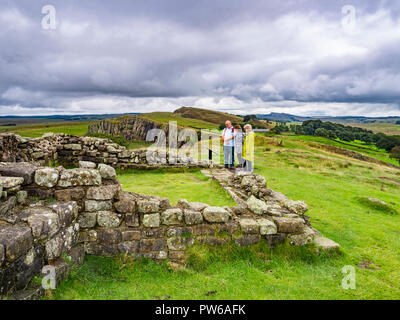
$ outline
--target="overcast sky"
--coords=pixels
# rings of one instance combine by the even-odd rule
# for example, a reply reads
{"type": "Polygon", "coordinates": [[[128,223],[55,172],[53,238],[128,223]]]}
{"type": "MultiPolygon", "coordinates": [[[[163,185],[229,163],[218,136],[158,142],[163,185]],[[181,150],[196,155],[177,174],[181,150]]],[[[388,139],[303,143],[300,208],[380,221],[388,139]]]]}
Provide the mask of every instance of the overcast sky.
{"type": "Polygon", "coordinates": [[[303,115],[349,115],[382,116],[400,115],[400,1],[394,0],[329,1],[293,0],[144,0],[140,1],[46,0],[0,0],[0,115],[80,114],[172,111],[183,105],[226,111],[238,114],[281,112],[303,115]],[[50,3],[56,10],[56,28],[48,30],[42,27],[42,7],[50,3]],[[355,7],[355,21],[350,10],[343,14],[342,9],[346,4],[355,7]]]}

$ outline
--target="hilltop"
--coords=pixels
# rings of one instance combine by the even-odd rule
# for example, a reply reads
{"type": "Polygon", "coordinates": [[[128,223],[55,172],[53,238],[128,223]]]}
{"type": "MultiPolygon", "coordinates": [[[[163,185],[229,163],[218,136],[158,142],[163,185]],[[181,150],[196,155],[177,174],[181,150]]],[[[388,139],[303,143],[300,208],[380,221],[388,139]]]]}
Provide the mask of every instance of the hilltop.
{"type": "Polygon", "coordinates": [[[227,113],[216,111],[205,109],[189,107],[182,107],[172,112],[175,114],[180,116],[184,118],[188,118],[200,120],[213,123],[219,125],[227,120],[229,120],[234,123],[239,123],[243,122],[243,118],[238,116],[227,113]]]}

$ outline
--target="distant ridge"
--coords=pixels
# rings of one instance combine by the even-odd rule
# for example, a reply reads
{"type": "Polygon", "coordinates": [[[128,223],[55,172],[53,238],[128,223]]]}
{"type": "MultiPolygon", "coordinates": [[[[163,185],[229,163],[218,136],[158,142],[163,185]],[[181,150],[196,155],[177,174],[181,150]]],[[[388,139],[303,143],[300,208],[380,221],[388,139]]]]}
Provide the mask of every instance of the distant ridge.
{"type": "Polygon", "coordinates": [[[334,122],[339,123],[367,123],[380,122],[378,121],[385,122],[395,122],[400,120],[400,116],[396,117],[376,117],[354,116],[339,116],[335,117],[325,116],[317,116],[309,117],[305,116],[300,116],[284,113],[271,113],[267,114],[258,114],[256,115],[258,119],[268,120],[273,121],[296,122],[301,122],[309,120],[317,120],[334,122]]]}
{"type": "Polygon", "coordinates": [[[232,114],[216,111],[205,109],[189,107],[182,107],[174,111],[174,114],[178,114],[183,117],[188,118],[201,120],[205,121],[219,125],[223,123],[228,120],[235,123],[239,123],[243,122],[243,118],[232,114]]]}

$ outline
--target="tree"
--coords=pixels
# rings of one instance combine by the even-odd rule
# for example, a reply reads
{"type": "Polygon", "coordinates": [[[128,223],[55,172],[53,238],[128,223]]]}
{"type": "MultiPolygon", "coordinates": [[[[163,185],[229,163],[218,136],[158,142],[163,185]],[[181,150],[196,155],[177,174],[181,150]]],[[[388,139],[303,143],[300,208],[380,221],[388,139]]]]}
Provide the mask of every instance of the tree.
{"type": "Polygon", "coordinates": [[[400,146],[397,146],[393,148],[390,153],[390,158],[396,159],[399,163],[400,166],[400,146]]]}
{"type": "Polygon", "coordinates": [[[314,135],[315,133],[315,136],[328,138],[329,136],[329,131],[323,128],[318,128],[317,130],[316,128],[314,135]]]}
{"type": "Polygon", "coordinates": [[[398,120],[397,122],[396,120],[396,125],[400,125],[400,120],[398,120]]]}

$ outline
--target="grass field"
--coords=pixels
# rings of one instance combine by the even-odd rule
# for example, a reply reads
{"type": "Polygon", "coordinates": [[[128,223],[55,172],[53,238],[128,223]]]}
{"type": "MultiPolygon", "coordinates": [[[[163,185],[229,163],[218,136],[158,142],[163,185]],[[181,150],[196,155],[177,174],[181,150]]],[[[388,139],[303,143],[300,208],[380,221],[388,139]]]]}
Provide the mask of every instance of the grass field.
{"type": "Polygon", "coordinates": [[[0,126],[0,133],[5,132],[12,132],[21,135],[21,136],[30,138],[41,137],[45,133],[50,133],[48,132],[57,133],[63,133],[75,135],[83,135],[87,133],[88,127],[89,122],[64,122],[62,123],[55,123],[35,124],[31,125],[11,126],[0,126]]]}
{"type": "Polygon", "coordinates": [[[400,135],[400,125],[396,125],[395,123],[364,123],[366,124],[358,123],[351,123],[350,126],[363,128],[366,129],[371,130],[376,133],[382,132],[383,133],[390,135],[400,135]]]}
{"type": "Polygon", "coordinates": [[[333,140],[321,137],[301,135],[299,136],[288,135],[282,137],[286,139],[309,141],[337,147],[354,151],[377,159],[391,164],[399,165],[398,161],[394,159],[389,157],[389,153],[382,149],[377,148],[375,145],[369,145],[365,144],[360,141],[346,142],[337,140],[333,140]]]}
{"type": "MultiPolygon", "coordinates": [[[[73,271],[69,278],[56,290],[47,296],[48,299],[400,299],[400,170],[359,161],[310,147],[307,141],[294,137],[283,140],[283,146],[279,146],[280,138],[257,137],[258,145],[256,152],[256,172],[265,176],[270,187],[296,200],[304,200],[308,203],[312,226],[341,245],[342,255],[331,257],[315,254],[312,248],[300,248],[283,245],[271,250],[262,244],[251,248],[240,248],[230,245],[220,248],[197,246],[190,248],[187,269],[172,272],[165,263],[160,265],[148,260],[131,261],[122,257],[116,258],[88,257],[83,265],[73,271]],[[343,277],[342,268],[349,265],[356,269],[356,290],[344,290],[341,285],[343,277]],[[371,205],[364,199],[368,197],[376,197],[388,203],[390,210],[371,205]]],[[[211,202],[220,205],[231,205],[231,200],[214,184],[203,177],[197,172],[164,171],[137,173],[132,171],[118,174],[124,189],[142,193],[168,196],[174,203],[179,197],[194,201],[211,202]]]]}

